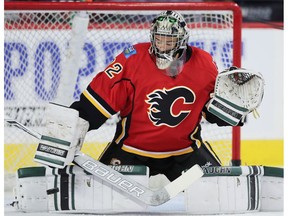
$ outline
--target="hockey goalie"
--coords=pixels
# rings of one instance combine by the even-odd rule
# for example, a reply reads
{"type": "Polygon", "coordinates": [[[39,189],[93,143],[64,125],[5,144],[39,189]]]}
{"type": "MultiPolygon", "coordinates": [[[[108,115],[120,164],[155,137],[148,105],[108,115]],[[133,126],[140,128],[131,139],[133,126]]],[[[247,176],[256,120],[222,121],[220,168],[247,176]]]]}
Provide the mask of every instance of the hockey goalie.
{"type": "MultiPolygon", "coordinates": [[[[30,177],[29,181],[24,177],[27,170],[23,169],[18,174],[18,196],[18,207],[25,211],[88,211],[109,212],[146,211],[152,206],[160,206],[198,182],[203,175],[202,168],[213,167],[221,167],[221,162],[209,144],[201,138],[201,128],[200,121],[203,115],[210,123],[220,126],[243,126],[245,117],[251,112],[255,113],[262,100],[264,89],[264,80],[260,73],[235,67],[230,68],[218,74],[217,68],[210,54],[198,48],[188,45],[188,33],[186,23],[182,15],[175,11],[164,11],[153,20],[150,33],[150,42],[137,44],[129,47],[120,54],[101,72],[96,75],[81,95],[79,101],[75,101],[68,107],[53,103],[50,103],[46,110],[46,133],[37,137],[40,139],[34,160],[47,166],[37,171],[38,175],[30,177]],[[97,130],[107,119],[118,113],[120,117],[113,140],[108,145],[97,160],[80,152],[86,133],[91,130],[97,130]],[[163,174],[169,181],[155,190],[148,187],[149,177],[163,174]],[[39,190],[32,190],[31,178],[39,190]]],[[[247,207],[246,197],[236,196],[211,210],[231,212],[241,211],[247,207]],[[246,203],[242,206],[231,206],[226,202],[237,202],[246,203]]],[[[192,200],[193,191],[187,189],[188,197],[192,200]]],[[[247,179],[243,177],[243,187],[247,188],[247,179]]],[[[189,212],[194,212],[188,201],[189,212]]],[[[222,187],[229,180],[223,179],[222,187]]],[[[230,184],[237,183],[234,177],[230,184]]],[[[215,191],[221,186],[217,185],[215,191]]]]}

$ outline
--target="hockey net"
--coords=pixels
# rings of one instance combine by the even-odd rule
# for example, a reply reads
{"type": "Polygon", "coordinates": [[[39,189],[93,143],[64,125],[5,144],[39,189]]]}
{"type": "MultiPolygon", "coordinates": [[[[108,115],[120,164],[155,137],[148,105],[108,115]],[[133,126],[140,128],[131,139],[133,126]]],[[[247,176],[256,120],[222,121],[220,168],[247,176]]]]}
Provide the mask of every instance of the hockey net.
{"type": "MultiPolygon", "coordinates": [[[[4,111],[5,117],[15,119],[28,127],[41,133],[44,127],[43,120],[45,107],[50,100],[67,101],[67,97],[77,101],[82,90],[85,89],[90,80],[109,63],[127,46],[134,43],[149,41],[149,29],[152,19],[161,11],[169,9],[177,10],[182,13],[188,25],[190,37],[189,44],[207,50],[214,58],[220,71],[232,65],[240,66],[241,16],[238,6],[232,3],[164,3],[85,3],[81,2],[75,3],[22,3],[5,2],[4,15],[5,24],[4,63],[4,111]],[[84,20],[89,16],[87,27],[84,20]],[[80,22],[74,20],[80,18],[80,22]]],[[[6,124],[4,128],[5,156],[5,175],[14,172],[20,167],[36,165],[33,161],[37,140],[21,131],[6,124]]],[[[219,127],[203,122],[203,138],[208,140],[222,161],[224,165],[228,165],[232,158],[232,146],[236,144],[236,158],[239,150],[239,130],[228,127],[219,127]]],[[[82,150],[97,158],[106,145],[113,137],[118,118],[115,116],[99,129],[88,133],[82,150]]]]}

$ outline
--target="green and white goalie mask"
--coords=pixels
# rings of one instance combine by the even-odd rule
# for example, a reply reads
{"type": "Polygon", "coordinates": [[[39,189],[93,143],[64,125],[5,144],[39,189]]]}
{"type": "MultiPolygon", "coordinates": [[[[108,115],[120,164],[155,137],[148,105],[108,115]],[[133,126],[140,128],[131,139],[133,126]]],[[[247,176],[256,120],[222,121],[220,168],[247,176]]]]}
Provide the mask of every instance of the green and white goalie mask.
{"type": "Polygon", "coordinates": [[[187,43],[189,38],[185,20],[182,15],[174,11],[167,11],[163,12],[153,20],[150,31],[150,37],[151,43],[150,52],[155,58],[156,64],[158,68],[165,71],[168,76],[174,76],[178,75],[181,71],[185,62],[187,43]]]}

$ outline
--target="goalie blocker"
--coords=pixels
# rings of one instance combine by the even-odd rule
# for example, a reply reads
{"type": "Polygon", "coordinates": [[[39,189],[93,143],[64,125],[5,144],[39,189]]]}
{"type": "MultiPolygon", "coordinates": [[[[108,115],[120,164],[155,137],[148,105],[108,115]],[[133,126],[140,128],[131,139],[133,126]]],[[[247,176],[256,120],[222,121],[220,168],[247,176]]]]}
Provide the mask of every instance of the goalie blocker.
{"type": "Polygon", "coordinates": [[[89,123],[85,120],[79,117],[78,111],[58,104],[50,103],[47,107],[45,112],[46,124],[46,131],[41,137],[34,158],[35,161],[46,165],[58,168],[63,168],[71,163],[74,160],[75,152],[81,150],[84,139],[89,127],[89,123]]]}
{"type": "Polygon", "coordinates": [[[214,92],[210,101],[208,102],[207,107],[208,111],[233,126],[237,126],[241,121],[243,122],[245,118],[250,112],[257,113],[256,108],[261,104],[264,93],[264,80],[261,74],[257,72],[239,68],[233,66],[226,70],[220,73],[217,77],[215,85],[214,92]]]}

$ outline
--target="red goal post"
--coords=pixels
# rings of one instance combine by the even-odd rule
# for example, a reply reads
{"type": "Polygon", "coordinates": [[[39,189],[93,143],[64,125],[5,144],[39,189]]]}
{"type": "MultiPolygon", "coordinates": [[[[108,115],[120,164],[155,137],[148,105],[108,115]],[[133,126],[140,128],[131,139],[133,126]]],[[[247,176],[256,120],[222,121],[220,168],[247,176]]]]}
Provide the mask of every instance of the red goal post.
{"type": "MultiPolygon", "coordinates": [[[[241,10],[235,3],[225,2],[177,3],[156,3],[148,2],[144,3],[78,2],[4,2],[4,64],[4,109],[5,117],[15,118],[20,122],[40,132],[43,128],[42,122],[45,105],[50,101],[61,95],[60,86],[69,83],[67,80],[73,77],[71,96],[75,100],[95,74],[100,71],[127,45],[144,41],[149,41],[149,29],[152,18],[162,10],[176,10],[183,14],[190,29],[190,37],[189,44],[200,47],[211,53],[220,70],[233,65],[241,67],[241,29],[242,19],[241,10]],[[80,14],[80,10],[83,16],[88,15],[90,19],[87,29],[87,35],[82,36],[76,35],[73,40],[73,22],[75,14],[80,14]],[[75,43],[74,58],[68,57],[66,52],[75,43]],[[70,74],[63,78],[65,72],[75,70],[76,78],[70,74]],[[82,46],[78,50],[78,56],[76,46],[82,46]]],[[[13,171],[17,168],[31,164],[26,161],[32,161],[36,140],[5,124],[4,130],[5,154],[5,171],[13,171]],[[11,165],[16,157],[22,156],[18,165],[11,165]]],[[[232,133],[226,137],[220,138],[220,143],[228,139],[231,145],[230,159],[234,165],[240,165],[240,127],[234,127],[229,129],[232,133]]],[[[112,124],[114,120],[105,124],[104,129],[99,132],[102,136],[108,137],[104,134],[112,124]]],[[[212,141],[219,134],[218,129],[213,129],[212,141]]],[[[88,151],[100,151],[99,145],[96,146],[88,151]]],[[[77,34],[86,33],[85,31],[76,30],[77,34]]],[[[89,140],[96,136],[87,134],[89,140]]],[[[100,142],[101,138],[96,141],[92,139],[91,143],[100,142]]],[[[79,28],[83,27],[80,21],[79,28]]],[[[228,150],[224,149],[224,155],[228,150]]],[[[109,135],[113,134],[113,129],[109,135]]]]}

